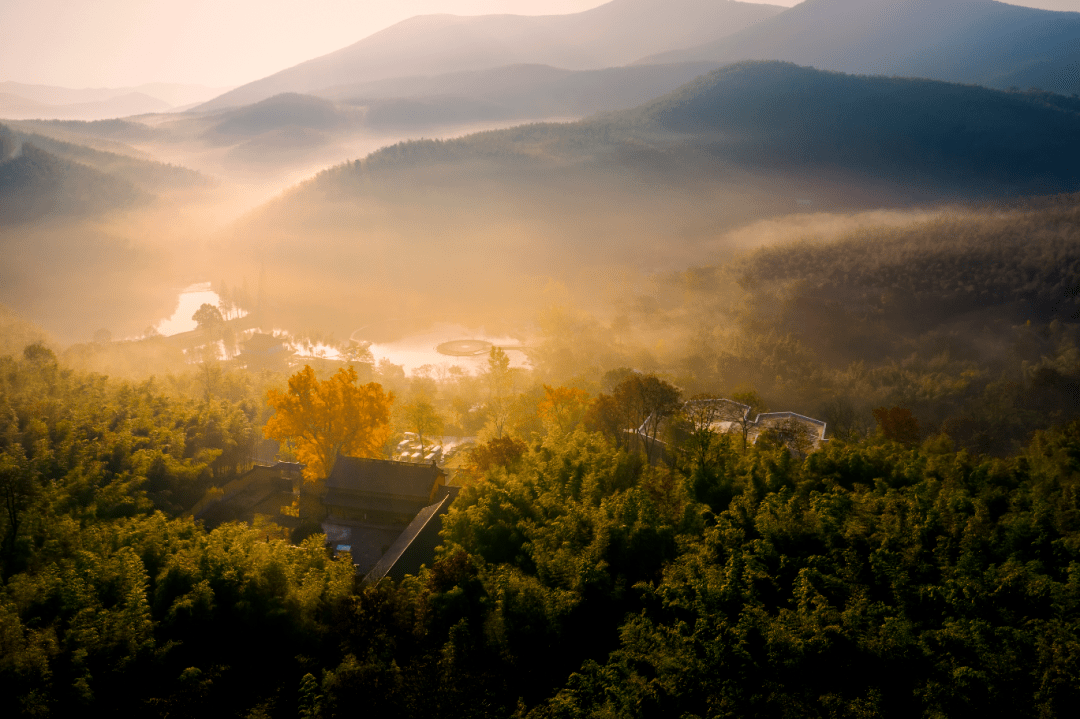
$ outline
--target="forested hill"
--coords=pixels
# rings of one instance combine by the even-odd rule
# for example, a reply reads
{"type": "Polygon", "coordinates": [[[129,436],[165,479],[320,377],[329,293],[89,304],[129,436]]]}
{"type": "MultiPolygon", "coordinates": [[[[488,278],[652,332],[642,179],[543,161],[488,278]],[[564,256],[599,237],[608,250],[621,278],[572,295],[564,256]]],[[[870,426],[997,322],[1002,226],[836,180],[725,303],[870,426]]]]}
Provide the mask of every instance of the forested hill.
{"type": "MultiPolygon", "coordinates": [[[[36,147],[60,158],[82,164],[130,183],[150,192],[168,192],[210,185],[211,179],[196,171],[180,166],[153,161],[114,152],[105,151],[57,139],[48,135],[25,131],[0,125],[0,134],[6,136],[5,144],[14,147],[21,143],[31,143],[36,147]]],[[[88,123],[40,123],[46,133],[51,126],[65,129],[85,127],[90,132],[97,130],[102,132],[121,131],[124,125],[134,125],[134,123],[100,121],[88,123]]]]}
{"type": "Polygon", "coordinates": [[[842,308],[845,313],[905,318],[905,328],[926,327],[975,311],[994,315],[1000,320],[1018,323],[1073,322],[1080,318],[1080,194],[1048,198],[1038,207],[1021,207],[1008,212],[989,211],[972,215],[945,216],[901,229],[861,230],[833,243],[808,242],[767,246],[740,263],[735,271],[742,285],[752,289],[787,282],[798,283],[802,297],[842,308]]]}
{"type": "Polygon", "coordinates": [[[789,61],[822,69],[895,76],[931,78],[953,82],[975,83],[995,88],[1034,87],[1070,94],[1080,91],[1080,44],[1080,13],[1055,12],[985,0],[807,0],[785,12],[733,34],[698,46],[647,57],[641,63],[701,61],[731,62],[752,59],[789,61]]]}
{"type": "Polygon", "coordinates": [[[1021,445],[1034,429],[1080,417],[1080,365],[1077,361],[1077,322],[1080,312],[1080,195],[1072,194],[1017,208],[992,207],[945,212],[893,227],[857,226],[836,240],[817,239],[811,224],[802,241],[772,243],[738,259],[677,274],[669,287],[654,299],[652,318],[632,316],[631,322],[650,321],[659,326],[696,328],[685,345],[683,385],[701,390],[746,382],[800,412],[825,418],[838,437],[844,434],[845,414],[836,410],[838,402],[854,407],[893,405],[909,408],[926,432],[945,431],[958,445],[982,453],[1000,454],[1021,445]],[[742,293],[736,303],[725,298],[734,286],[742,293]]]}
{"type": "Polygon", "coordinates": [[[114,209],[124,209],[149,201],[151,197],[127,181],[98,171],[90,167],[58,157],[25,141],[13,156],[9,156],[0,162],[0,226],[13,225],[46,217],[87,215],[114,209]]]}
{"type": "Polygon", "coordinates": [[[413,141],[384,148],[358,163],[342,165],[325,173],[313,184],[321,189],[333,189],[355,175],[482,160],[503,165],[502,172],[525,172],[546,159],[561,165],[594,162],[643,164],[662,174],[668,166],[672,182],[681,182],[698,171],[715,174],[731,164],[746,168],[840,168],[956,195],[1039,194],[1080,188],[1080,146],[1072,140],[1080,134],[1080,100],[1047,93],[1013,93],[933,81],[845,75],[775,62],[747,62],[721,68],[641,107],[569,125],[540,124],[478,134],[450,141],[413,141]]]}
{"type": "Polygon", "coordinates": [[[837,164],[886,174],[891,171],[927,173],[974,185],[988,179],[1006,186],[1045,185],[1059,188],[1074,187],[1080,179],[1080,147],[1073,139],[1080,128],[1080,99],[1042,92],[1012,93],[935,81],[852,75],[815,70],[786,63],[750,62],[721,68],[623,117],[637,117],[645,126],[673,130],[707,141],[721,154],[729,154],[745,162],[765,161],[800,164],[837,164]]]}
{"type": "MultiPolygon", "coordinates": [[[[239,257],[246,243],[268,248],[265,260],[296,279],[294,303],[326,321],[341,309],[317,298],[333,296],[328,287],[385,286],[362,304],[372,319],[392,311],[403,288],[423,294],[438,284],[428,273],[467,273],[468,287],[438,301],[442,308],[467,313],[496,294],[540,276],[568,278],[610,269],[613,259],[646,272],[700,263],[700,249],[730,230],[768,218],[803,212],[844,212],[982,201],[1080,191],[1080,101],[1051,94],[1006,92],[940,82],[843,75],[780,63],[748,62],[722,68],[643,106],[579,122],[531,124],[444,141],[422,140],[399,143],[325,171],[242,219],[222,244],[234,243],[239,257]],[[437,256],[439,262],[421,267],[403,258],[437,256]],[[326,291],[299,290],[306,281],[326,291]],[[320,254],[305,251],[318,238],[320,254]]],[[[341,319],[338,331],[365,324],[341,319]]]]}
{"type": "Polygon", "coordinates": [[[463,474],[465,485],[444,518],[435,561],[399,582],[359,583],[347,552],[332,557],[321,534],[290,537],[265,517],[206,530],[182,510],[208,489],[236,477],[268,414],[256,395],[258,378],[239,376],[224,397],[203,392],[195,374],[130,384],[63,368],[47,348],[31,344],[19,358],[0,356],[0,475],[6,501],[0,515],[0,713],[5,717],[223,717],[331,719],[358,715],[410,719],[552,719],[596,717],[810,717],[1067,717],[1080,699],[1079,424],[1038,433],[1012,456],[992,460],[953,450],[948,436],[904,443],[884,435],[832,442],[801,459],[774,437],[750,445],[701,425],[674,447],[670,462],[655,466],[610,434],[580,426],[567,434],[552,421],[544,439],[485,442],[463,474]]]}

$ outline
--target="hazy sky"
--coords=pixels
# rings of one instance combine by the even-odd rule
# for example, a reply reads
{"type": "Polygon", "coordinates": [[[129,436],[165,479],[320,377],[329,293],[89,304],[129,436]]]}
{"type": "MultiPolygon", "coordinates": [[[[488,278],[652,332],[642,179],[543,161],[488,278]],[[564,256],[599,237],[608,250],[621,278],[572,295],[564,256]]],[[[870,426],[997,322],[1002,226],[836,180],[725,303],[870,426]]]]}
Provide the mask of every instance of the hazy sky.
{"type": "MultiPolygon", "coordinates": [[[[409,16],[426,13],[482,14],[487,13],[552,14],[581,11],[604,3],[598,0],[304,0],[39,0],[0,0],[0,80],[74,87],[118,87],[153,82],[175,82],[225,86],[241,84],[348,45],[409,16]]],[[[1080,10],[1080,0],[1013,0],[1013,4],[1044,8],[1080,10]]],[[[774,4],[792,6],[800,0],[773,0],[774,4]]]]}

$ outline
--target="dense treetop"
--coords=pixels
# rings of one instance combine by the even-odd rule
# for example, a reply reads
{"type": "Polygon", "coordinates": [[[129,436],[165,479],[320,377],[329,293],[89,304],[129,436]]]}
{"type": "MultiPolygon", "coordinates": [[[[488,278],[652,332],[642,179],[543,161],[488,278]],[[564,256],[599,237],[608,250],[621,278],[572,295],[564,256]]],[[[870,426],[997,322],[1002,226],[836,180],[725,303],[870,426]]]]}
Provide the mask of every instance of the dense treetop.
{"type": "Polygon", "coordinates": [[[650,395],[648,377],[618,370],[605,379],[599,401],[580,388],[547,386],[535,397],[535,425],[508,414],[501,437],[490,433],[445,520],[439,559],[418,576],[367,588],[356,583],[349,561],[329,559],[319,535],[292,546],[273,525],[227,524],[209,533],[176,508],[210,483],[233,475],[238,450],[266,417],[242,395],[185,397],[176,380],[130,384],[62,368],[49,349],[37,344],[0,367],[0,484],[5,500],[0,607],[0,685],[7,715],[63,715],[96,707],[140,715],[343,716],[361,707],[377,716],[836,716],[1061,715],[1080,697],[1080,593],[1073,570],[1080,560],[1080,424],[1040,432],[1014,455],[992,460],[957,451],[947,435],[899,445],[882,432],[852,441],[837,440],[800,460],[774,435],[749,445],[702,425],[688,435],[669,434],[664,461],[652,466],[619,428],[650,395]]]}

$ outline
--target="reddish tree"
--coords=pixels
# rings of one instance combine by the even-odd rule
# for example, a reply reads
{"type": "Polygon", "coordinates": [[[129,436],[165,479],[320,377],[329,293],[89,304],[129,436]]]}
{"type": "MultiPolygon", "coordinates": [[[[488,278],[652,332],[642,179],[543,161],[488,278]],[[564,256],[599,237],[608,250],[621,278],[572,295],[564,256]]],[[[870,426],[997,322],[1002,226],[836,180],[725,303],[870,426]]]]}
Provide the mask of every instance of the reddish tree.
{"type": "Polygon", "coordinates": [[[525,442],[506,436],[494,438],[486,443],[479,444],[470,450],[471,468],[479,472],[484,472],[494,467],[508,468],[514,464],[524,455],[528,448],[525,442]]]}
{"type": "Polygon", "coordinates": [[[920,436],[918,422],[909,409],[895,406],[891,408],[880,407],[873,410],[873,415],[883,435],[888,439],[910,447],[918,443],[920,436]]]}

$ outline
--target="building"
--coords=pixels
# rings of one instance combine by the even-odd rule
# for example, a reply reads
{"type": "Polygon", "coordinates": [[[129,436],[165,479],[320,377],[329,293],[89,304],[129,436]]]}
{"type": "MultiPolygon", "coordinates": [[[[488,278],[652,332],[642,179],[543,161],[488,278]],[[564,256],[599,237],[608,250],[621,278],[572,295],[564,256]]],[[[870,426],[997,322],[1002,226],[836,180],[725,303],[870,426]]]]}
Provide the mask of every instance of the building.
{"type": "Polygon", "coordinates": [[[444,471],[435,465],[342,456],[338,458],[327,480],[327,493],[323,501],[328,513],[328,521],[363,522],[379,524],[408,524],[422,508],[433,503],[439,488],[446,485],[444,471]]]}
{"type": "Polygon", "coordinates": [[[459,487],[447,486],[440,489],[440,498],[437,502],[422,509],[386,551],[376,564],[366,575],[363,581],[367,584],[376,584],[387,576],[398,582],[408,574],[417,575],[422,565],[430,565],[434,558],[435,550],[441,542],[441,518],[448,510],[458,493],[459,487]]]}
{"type": "Polygon", "coordinates": [[[457,488],[446,486],[446,474],[437,465],[342,456],[338,458],[327,480],[327,491],[323,501],[328,515],[322,527],[334,552],[349,552],[358,574],[376,582],[387,576],[398,580],[406,573],[416,573],[421,565],[434,562],[434,549],[438,545],[441,519],[456,496],[457,488]]]}
{"type": "Polygon", "coordinates": [[[284,369],[293,353],[285,344],[285,338],[258,332],[256,332],[242,342],[242,349],[237,358],[239,362],[252,369],[284,369]]]}
{"type": "Polygon", "coordinates": [[[258,464],[241,476],[225,485],[219,492],[215,490],[195,506],[192,511],[193,518],[202,521],[209,530],[229,521],[241,521],[253,523],[256,515],[263,515],[281,527],[294,528],[299,522],[295,516],[281,513],[283,508],[291,508],[298,495],[303,465],[284,462],[278,462],[271,465],[258,464]]]}

